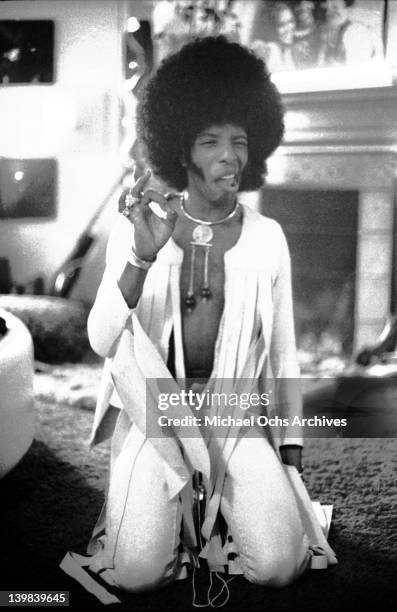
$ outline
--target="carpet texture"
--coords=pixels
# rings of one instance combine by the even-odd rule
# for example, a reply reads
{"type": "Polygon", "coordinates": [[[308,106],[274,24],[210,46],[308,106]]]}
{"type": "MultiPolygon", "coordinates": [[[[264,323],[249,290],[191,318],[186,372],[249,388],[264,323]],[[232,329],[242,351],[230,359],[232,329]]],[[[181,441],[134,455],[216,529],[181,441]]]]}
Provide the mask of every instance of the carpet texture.
{"type": "MultiPolygon", "coordinates": [[[[0,482],[2,534],[1,538],[0,571],[2,590],[69,590],[71,607],[102,608],[101,604],[58,568],[58,564],[67,550],[83,553],[102,505],[107,476],[108,449],[106,444],[90,452],[86,447],[92,420],[92,392],[75,380],[76,372],[72,367],[72,372],[58,371],[58,378],[51,372],[39,374],[36,387],[37,435],[32,447],[17,467],[0,482]],[[78,395],[68,402],[68,388],[73,387],[78,395]],[[59,385],[63,375],[64,385],[59,385]]],[[[312,498],[334,505],[334,517],[329,539],[339,559],[339,564],[325,571],[309,571],[295,584],[280,590],[268,589],[250,584],[241,577],[236,577],[230,585],[231,596],[224,610],[339,610],[372,607],[391,610],[397,602],[396,570],[397,566],[397,489],[395,465],[396,439],[312,439],[307,441],[305,452],[305,480],[312,498]]],[[[120,610],[192,610],[192,585],[189,579],[153,593],[130,596],[126,602],[108,607],[120,610]]],[[[196,589],[202,602],[208,586],[208,574],[204,567],[198,571],[196,589]]],[[[99,370],[96,366],[89,365],[89,385],[95,386],[99,370]]]]}

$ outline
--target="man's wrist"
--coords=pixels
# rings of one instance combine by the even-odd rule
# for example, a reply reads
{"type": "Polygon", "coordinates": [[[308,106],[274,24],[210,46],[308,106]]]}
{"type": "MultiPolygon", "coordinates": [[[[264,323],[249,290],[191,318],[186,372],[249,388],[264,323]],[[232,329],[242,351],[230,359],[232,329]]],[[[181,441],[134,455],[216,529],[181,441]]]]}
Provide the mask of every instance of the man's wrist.
{"type": "Polygon", "coordinates": [[[140,269],[147,271],[152,265],[156,259],[157,255],[152,256],[148,258],[142,258],[137,255],[132,247],[127,260],[130,264],[140,269]]]}

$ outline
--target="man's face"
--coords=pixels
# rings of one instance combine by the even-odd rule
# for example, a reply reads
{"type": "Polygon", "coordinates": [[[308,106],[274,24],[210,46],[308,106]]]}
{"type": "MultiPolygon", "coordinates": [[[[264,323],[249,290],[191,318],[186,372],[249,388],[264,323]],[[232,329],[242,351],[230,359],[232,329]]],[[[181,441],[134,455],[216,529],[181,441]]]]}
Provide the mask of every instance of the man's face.
{"type": "Polygon", "coordinates": [[[304,0],[297,6],[297,17],[299,24],[301,28],[311,28],[315,25],[315,21],[313,13],[314,7],[314,2],[304,0]]]}
{"type": "Polygon", "coordinates": [[[190,162],[187,169],[188,179],[188,190],[196,190],[209,201],[213,201],[227,199],[237,194],[242,177],[242,173],[248,162],[248,140],[246,132],[243,128],[235,125],[226,124],[224,125],[214,125],[204,129],[196,138],[191,149],[190,162]]]}
{"type": "Polygon", "coordinates": [[[326,0],[326,10],[328,19],[335,21],[344,21],[347,17],[348,11],[344,0],[326,0]]]}
{"type": "Polygon", "coordinates": [[[286,8],[279,11],[276,20],[276,24],[278,35],[279,40],[281,44],[286,45],[292,45],[294,41],[294,36],[296,28],[296,24],[294,15],[290,9],[286,8]]]}

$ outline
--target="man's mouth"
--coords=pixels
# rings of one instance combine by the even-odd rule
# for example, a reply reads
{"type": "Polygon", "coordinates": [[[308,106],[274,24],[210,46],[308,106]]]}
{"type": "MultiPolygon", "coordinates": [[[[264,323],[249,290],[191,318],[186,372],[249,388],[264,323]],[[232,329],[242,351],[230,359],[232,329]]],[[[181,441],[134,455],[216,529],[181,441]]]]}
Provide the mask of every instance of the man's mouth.
{"type": "Polygon", "coordinates": [[[231,174],[226,174],[221,176],[216,180],[221,181],[226,181],[232,183],[233,183],[237,182],[238,178],[238,177],[237,173],[229,173],[231,174]]]}
{"type": "Polygon", "coordinates": [[[239,185],[238,175],[236,174],[228,174],[226,175],[222,175],[217,181],[220,187],[224,190],[228,192],[234,192],[238,189],[239,185]]]}

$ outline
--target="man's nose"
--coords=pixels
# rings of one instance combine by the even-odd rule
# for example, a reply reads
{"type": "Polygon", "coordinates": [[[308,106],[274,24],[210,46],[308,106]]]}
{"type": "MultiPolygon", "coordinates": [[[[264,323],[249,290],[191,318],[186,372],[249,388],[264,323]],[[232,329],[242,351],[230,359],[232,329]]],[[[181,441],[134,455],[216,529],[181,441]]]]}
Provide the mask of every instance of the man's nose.
{"type": "Polygon", "coordinates": [[[233,162],[237,160],[237,153],[235,148],[233,144],[232,143],[228,143],[223,146],[221,153],[221,160],[229,162],[233,162]]]}

